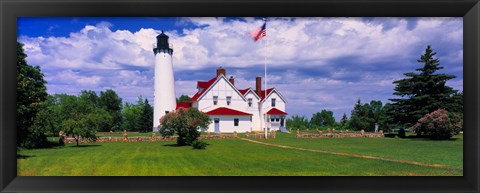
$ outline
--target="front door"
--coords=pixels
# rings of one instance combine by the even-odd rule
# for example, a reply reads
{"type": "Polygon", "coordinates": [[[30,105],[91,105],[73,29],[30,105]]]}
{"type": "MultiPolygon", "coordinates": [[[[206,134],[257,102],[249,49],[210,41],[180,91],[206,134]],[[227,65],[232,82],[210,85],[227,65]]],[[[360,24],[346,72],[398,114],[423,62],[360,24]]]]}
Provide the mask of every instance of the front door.
{"type": "Polygon", "coordinates": [[[220,133],[219,122],[220,121],[219,118],[215,118],[214,121],[214,132],[216,133],[220,133]]]}

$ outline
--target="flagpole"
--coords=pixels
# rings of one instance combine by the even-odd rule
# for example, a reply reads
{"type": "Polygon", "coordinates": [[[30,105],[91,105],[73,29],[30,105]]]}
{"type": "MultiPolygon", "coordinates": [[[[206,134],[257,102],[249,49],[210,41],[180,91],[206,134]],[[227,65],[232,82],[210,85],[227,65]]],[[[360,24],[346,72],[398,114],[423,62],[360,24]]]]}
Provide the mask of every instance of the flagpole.
{"type": "MultiPolygon", "coordinates": [[[[267,56],[266,44],[267,38],[265,33],[265,41],[263,42],[264,52],[265,50],[264,61],[265,81],[265,93],[264,104],[266,103],[267,91],[268,90],[267,83],[267,68],[266,64],[267,56]]],[[[268,119],[267,116],[267,112],[265,108],[265,138],[266,140],[268,136],[267,132],[267,128],[268,124],[267,123],[268,119]]],[[[264,20],[265,24],[265,30],[266,32],[266,27],[267,19],[265,16],[264,20]]],[[[266,107],[266,105],[263,106],[266,107]]]]}

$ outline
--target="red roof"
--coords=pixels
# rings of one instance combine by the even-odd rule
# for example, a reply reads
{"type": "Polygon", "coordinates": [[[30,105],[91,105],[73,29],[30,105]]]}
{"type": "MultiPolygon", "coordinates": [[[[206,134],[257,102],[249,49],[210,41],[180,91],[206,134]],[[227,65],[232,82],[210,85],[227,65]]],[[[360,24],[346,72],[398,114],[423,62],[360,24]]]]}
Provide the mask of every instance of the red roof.
{"type": "Polygon", "coordinates": [[[271,89],[267,89],[267,93],[265,96],[265,90],[262,90],[260,96],[261,94],[260,98],[261,96],[261,101],[265,99],[265,97],[269,95],[273,90],[273,88],[269,88],[271,89]]]}
{"type": "Polygon", "coordinates": [[[202,90],[196,93],[188,102],[191,103],[197,101],[197,100],[211,85],[215,82],[217,78],[215,78],[217,77],[213,78],[207,82],[199,81],[197,83],[197,88],[202,88],[202,90]]]}
{"type": "Polygon", "coordinates": [[[190,103],[188,102],[177,102],[176,106],[176,110],[177,109],[181,107],[185,108],[189,108],[190,107],[190,103]]]}
{"type": "Polygon", "coordinates": [[[240,90],[238,91],[243,95],[247,94],[245,93],[251,88],[249,88],[240,90]]]}
{"type": "Polygon", "coordinates": [[[287,113],[280,110],[276,108],[273,108],[271,109],[266,113],[270,115],[272,114],[277,115],[286,115],[287,113]]]}
{"type": "Polygon", "coordinates": [[[243,112],[228,108],[224,107],[220,107],[213,110],[206,112],[206,114],[211,115],[235,115],[248,116],[252,116],[252,114],[247,113],[243,112]]]}

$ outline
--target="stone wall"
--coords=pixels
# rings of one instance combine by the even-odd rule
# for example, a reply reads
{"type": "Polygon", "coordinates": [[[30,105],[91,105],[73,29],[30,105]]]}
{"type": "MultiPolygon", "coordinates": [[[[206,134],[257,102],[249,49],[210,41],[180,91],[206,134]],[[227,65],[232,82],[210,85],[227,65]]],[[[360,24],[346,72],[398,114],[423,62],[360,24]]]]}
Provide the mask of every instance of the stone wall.
{"type": "MultiPolygon", "coordinates": [[[[246,132],[245,134],[246,138],[263,138],[264,140],[265,136],[265,133],[263,132],[246,132]]],[[[272,131],[267,133],[267,138],[271,138],[275,139],[276,132],[274,131],[272,131]]]]}
{"type": "Polygon", "coordinates": [[[374,133],[375,132],[364,132],[363,130],[359,132],[347,131],[342,131],[328,130],[324,132],[320,130],[312,131],[304,131],[302,132],[298,130],[296,132],[296,138],[338,138],[357,137],[378,138],[384,137],[384,133],[382,131],[374,133]]]}
{"type": "MultiPolygon", "coordinates": [[[[95,142],[99,143],[108,142],[147,142],[160,141],[174,141],[178,138],[175,136],[168,137],[156,136],[155,134],[150,137],[145,136],[127,137],[127,135],[124,135],[124,137],[97,137],[97,140],[85,139],[80,138],[79,143],[88,143],[95,142]]],[[[237,138],[237,133],[235,132],[232,134],[211,134],[203,135],[198,138],[198,140],[219,139],[228,139],[237,138]]],[[[64,141],[67,144],[75,144],[76,142],[74,138],[65,138],[64,141]]]]}

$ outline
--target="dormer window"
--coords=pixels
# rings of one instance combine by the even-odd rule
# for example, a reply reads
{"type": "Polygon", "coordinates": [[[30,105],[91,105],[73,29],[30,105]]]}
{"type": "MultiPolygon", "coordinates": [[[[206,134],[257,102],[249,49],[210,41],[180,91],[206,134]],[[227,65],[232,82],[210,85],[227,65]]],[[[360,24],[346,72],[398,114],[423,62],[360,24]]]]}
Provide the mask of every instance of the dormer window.
{"type": "Polygon", "coordinates": [[[251,107],[252,107],[252,98],[248,98],[248,106],[251,107]]]}
{"type": "Polygon", "coordinates": [[[218,103],[218,96],[213,96],[213,105],[217,105],[218,103]]]}
{"type": "Polygon", "coordinates": [[[227,105],[230,105],[231,101],[231,96],[227,96],[226,98],[227,102],[227,105]]]}
{"type": "Polygon", "coordinates": [[[275,107],[276,103],[276,99],[274,98],[272,98],[271,102],[271,106],[274,107],[275,107]]]}

